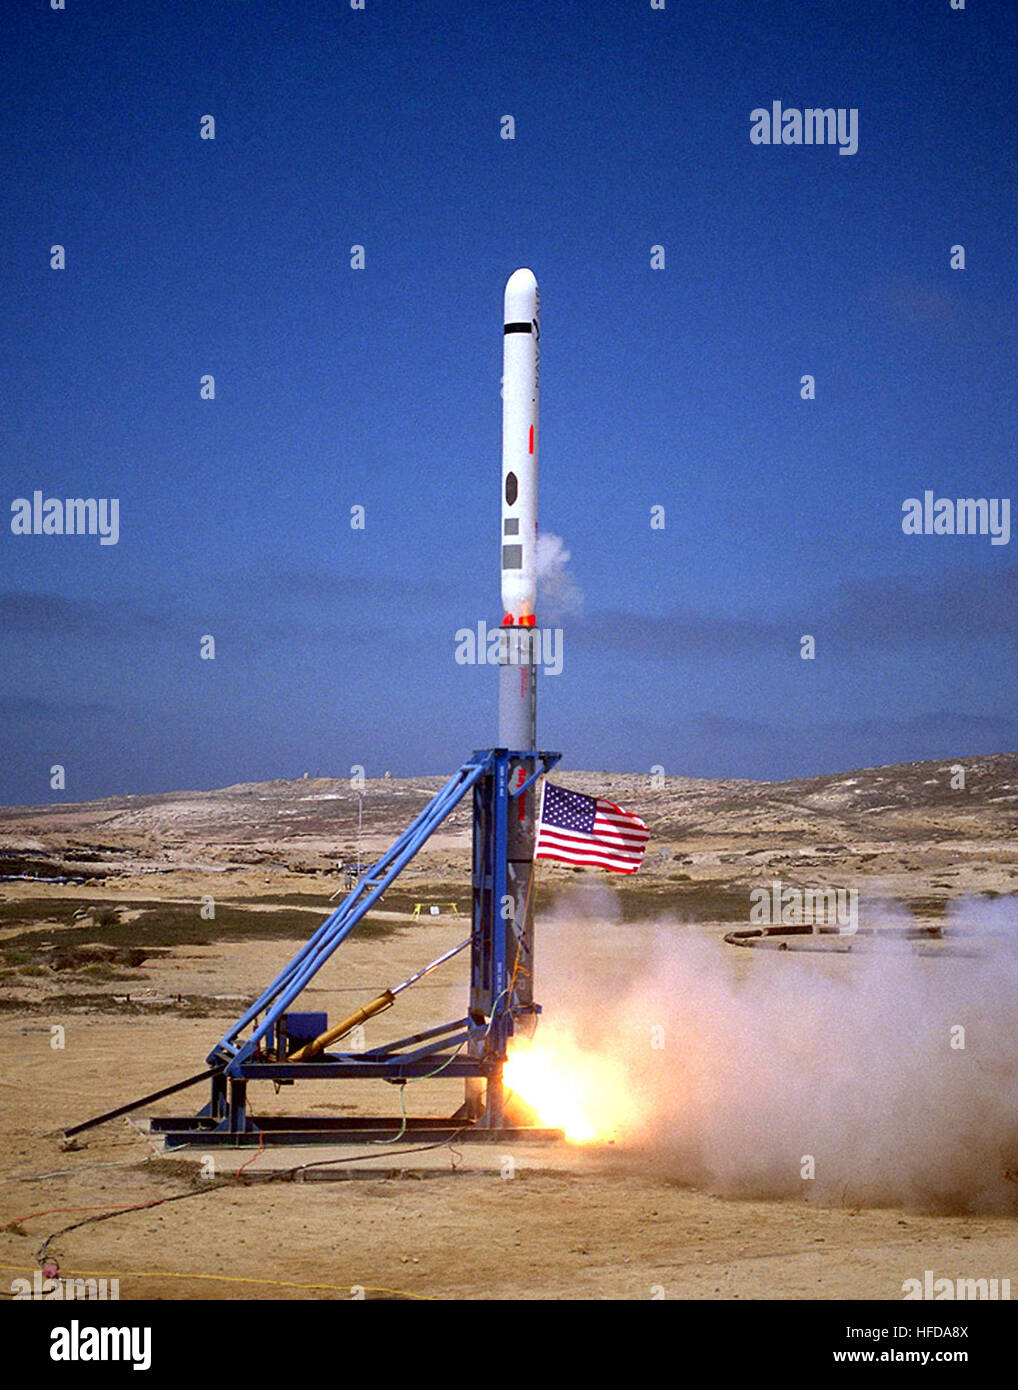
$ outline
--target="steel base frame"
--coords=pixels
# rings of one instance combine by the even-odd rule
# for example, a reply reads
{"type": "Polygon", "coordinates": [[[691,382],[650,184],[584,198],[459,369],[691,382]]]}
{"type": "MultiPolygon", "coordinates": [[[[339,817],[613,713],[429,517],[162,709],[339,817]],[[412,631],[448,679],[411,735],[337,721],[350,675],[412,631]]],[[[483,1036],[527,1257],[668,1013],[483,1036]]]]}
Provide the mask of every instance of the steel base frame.
{"type": "Polygon", "coordinates": [[[562,1131],[505,1123],[501,1073],[510,1040],[519,1023],[530,1029],[541,1007],[518,998],[512,950],[517,936],[502,914],[507,892],[507,832],[511,803],[561,759],[558,753],[497,748],[475,751],[388,850],[369,870],[263,993],[219,1041],[207,1058],[214,1071],[208,1104],[195,1116],[153,1118],[150,1129],[163,1136],[168,1147],[182,1146],[379,1143],[405,1137],[408,1142],[562,1138],[562,1131]],[[467,792],[473,793],[471,984],[466,1016],[362,1052],[325,1053],[309,1061],[294,1063],[276,1055],[277,1022],[467,792]],[[327,1080],[376,1079],[395,1084],[436,1076],[465,1079],[467,1097],[455,1115],[438,1119],[374,1117],[252,1117],[247,1102],[247,1085],[254,1080],[288,1084],[304,1079],[327,1080]],[[518,786],[510,787],[510,771],[526,758],[535,771],[518,786]]]}

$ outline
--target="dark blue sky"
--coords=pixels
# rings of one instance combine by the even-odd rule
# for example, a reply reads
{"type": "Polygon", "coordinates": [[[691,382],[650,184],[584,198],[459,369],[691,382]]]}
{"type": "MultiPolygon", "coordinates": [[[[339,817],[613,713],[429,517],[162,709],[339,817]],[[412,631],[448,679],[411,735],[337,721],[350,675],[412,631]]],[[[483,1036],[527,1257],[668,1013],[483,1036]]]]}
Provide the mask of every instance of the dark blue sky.
{"type": "Polygon", "coordinates": [[[904,536],[900,508],[908,496],[1009,498],[1015,474],[1016,153],[1012,109],[1018,24],[1011,5],[787,3],[686,4],[369,0],[361,13],[346,3],[80,4],[53,13],[42,1],[5,12],[2,506],[31,495],[120,499],[120,538],[0,534],[0,802],[37,802],[295,776],[443,772],[495,737],[495,672],[455,664],[455,630],[499,617],[501,297],[505,279],[520,264],[534,269],[542,290],[541,527],[564,538],[584,611],[563,621],[565,670],[541,686],[541,741],[576,767],[773,778],[1018,748],[1017,541],[994,547],[987,536],[904,536]],[[859,148],[752,145],[750,111],[782,105],[858,108],[859,148]],[[66,792],[50,791],[49,767],[66,765],[66,792]],[[50,269],[50,245],[66,246],[66,270],[50,269]],[[199,399],[202,374],[215,374],[216,400],[199,399]],[[800,400],[802,374],[816,376],[816,400],[800,400]],[[199,660],[202,635],[216,637],[216,660],[199,660]],[[366,270],[350,269],[351,245],[365,246],[366,270]],[[816,660],[799,659],[805,633],[816,636],[816,660]],[[203,115],[215,116],[215,141],[198,138],[203,115]],[[666,529],[650,529],[651,506],[666,507],[666,529]],[[965,245],[966,270],[948,266],[955,243],[965,245]],[[365,530],[350,529],[352,505],[366,507],[365,530]],[[515,117],[516,140],[500,139],[502,115],[515,117]]]}

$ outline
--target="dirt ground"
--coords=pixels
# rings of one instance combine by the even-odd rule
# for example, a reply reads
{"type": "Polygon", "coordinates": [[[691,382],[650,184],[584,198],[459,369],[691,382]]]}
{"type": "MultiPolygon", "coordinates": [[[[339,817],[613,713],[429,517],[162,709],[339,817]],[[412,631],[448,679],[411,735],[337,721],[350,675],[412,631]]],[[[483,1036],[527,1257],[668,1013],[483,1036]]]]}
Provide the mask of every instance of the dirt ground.
{"type": "MultiPolygon", "coordinates": [[[[64,1153],[53,1131],[201,1068],[205,1053],[234,1015],[196,1019],[69,1016],[62,1050],[52,1048],[49,1018],[5,1018],[0,1025],[5,1059],[2,1102],[5,1138],[0,1166],[0,1256],[8,1280],[38,1267],[35,1255],[46,1236],[104,1207],[125,1207],[204,1188],[200,1195],[70,1231],[49,1246],[64,1276],[118,1276],[122,1298],[348,1298],[360,1287],[370,1296],[524,1299],[772,1298],[901,1299],[903,1281],[929,1268],[1013,1270],[1017,1226],[1013,1218],[930,1217],[902,1211],[825,1208],[805,1201],[735,1201],[680,1186],[649,1164],[606,1146],[520,1145],[510,1151],[460,1143],[416,1156],[409,1145],[385,1146],[328,1171],[331,1181],[248,1182],[261,1172],[335,1157],[335,1150],[216,1151],[213,1178],[199,1177],[202,1153],[168,1159],[140,1122],[120,1119],[82,1137],[76,1150],[64,1153]]],[[[159,994],[194,993],[227,980],[239,993],[264,981],[298,942],[222,944],[160,959],[148,973],[159,994]]],[[[393,978],[457,941],[463,924],[428,924],[384,944],[350,942],[343,984],[362,998],[378,984],[383,967],[393,978]]],[[[409,995],[400,1026],[453,1015],[463,982],[453,979],[409,995]]],[[[458,1101],[457,1083],[433,1081],[412,1089],[406,1105],[410,1114],[448,1114],[458,1101]]],[[[387,1086],[354,1086],[343,1106],[399,1111],[387,1086]]],[[[309,1082],[299,1087],[299,1110],[335,1109],[334,1087],[309,1082]]],[[[189,1114],[203,1099],[197,1089],[152,1106],[148,1113],[189,1114]]],[[[273,1096],[265,1085],[260,1110],[293,1111],[297,1087],[273,1096]]],[[[338,1013],[348,996],[325,989],[308,1003],[338,1013]]]]}
{"type": "MultiPolygon", "coordinates": [[[[33,877],[1,884],[0,946],[5,958],[0,1035],[5,1062],[0,1079],[0,1288],[38,1268],[43,1243],[64,1277],[117,1277],[124,1299],[235,1299],[406,1297],[432,1299],[902,1299],[902,1282],[929,1269],[1018,1276],[1018,1220],[1013,1216],[940,1215],[819,1203],[808,1197],[742,1201],[677,1182],[654,1160],[616,1145],[517,1144],[514,1149],[458,1142],[415,1154],[408,1143],[359,1150],[193,1151],[168,1155],[146,1129],[148,1114],[194,1114],[206,1097],[195,1088],[63,1144],[63,1128],[200,1070],[211,1046],[293,953],[343,881],[310,862],[329,838],[317,822],[297,849],[263,839],[237,864],[224,840],[212,853],[207,826],[188,841],[177,820],[168,861],[153,868],[162,831],[156,821],[145,830],[144,866],[137,845],[109,872],[79,883],[43,884],[33,877]],[[325,1160],[332,1165],[267,1182],[271,1172],[325,1160]],[[216,893],[216,923],[202,921],[197,910],[205,893],[216,893]],[[136,1208],[59,1234],[64,1228],[112,1208],[136,1208]],[[84,955],[56,960],[68,941],[84,955]],[[142,960],[124,954],[140,941],[142,960]]],[[[639,891],[670,904],[715,941],[740,921],[717,906],[744,899],[752,856],[765,881],[774,871],[869,880],[880,894],[936,916],[955,894],[1009,889],[1018,867],[1013,838],[1013,802],[1017,759],[1009,759],[980,803],[918,807],[914,784],[894,783],[891,813],[840,820],[830,787],[757,793],[750,830],[737,787],[709,826],[694,803],[708,784],[678,790],[656,828],[657,866],[639,891]]],[[[458,825],[406,891],[373,917],[369,933],[351,938],[301,1002],[337,1018],[466,937],[466,916],[409,917],[413,897],[443,899],[462,876],[467,844],[458,825]]],[[[147,801],[141,811],[106,808],[98,817],[69,812],[50,834],[46,812],[7,812],[0,841],[12,853],[63,858],[100,842],[109,861],[126,853],[110,822],[159,816],[147,801]]],[[[397,1094],[384,1084],[307,1083],[274,1094],[268,1084],[251,1091],[254,1111],[399,1113],[397,1094]]],[[[397,1012],[368,1024],[367,1045],[463,1014],[466,954],[401,998],[397,1012]]],[[[407,1087],[408,1114],[447,1116],[460,1104],[462,1083],[435,1079],[407,1087]]],[[[619,921],[590,921],[587,950],[608,963],[618,949],[619,921]]],[[[405,822],[413,797],[400,802],[394,789],[389,815],[371,828],[378,841],[405,822]]],[[[760,953],[732,948],[744,973],[757,969],[760,953]]],[[[838,971],[840,963],[817,957],[816,971],[838,971]]],[[[878,811],[889,790],[867,787],[878,811]]]]}

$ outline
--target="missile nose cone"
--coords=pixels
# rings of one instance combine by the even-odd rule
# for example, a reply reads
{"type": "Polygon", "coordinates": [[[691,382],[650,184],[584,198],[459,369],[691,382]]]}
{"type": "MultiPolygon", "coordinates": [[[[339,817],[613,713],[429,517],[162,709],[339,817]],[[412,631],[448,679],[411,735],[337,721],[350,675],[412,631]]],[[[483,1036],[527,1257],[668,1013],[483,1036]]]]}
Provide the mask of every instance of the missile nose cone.
{"type": "Polygon", "coordinates": [[[511,275],[506,284],[504,300],[504,323],[529,322],[539,316],[539,295],[536,277],[530,269],[520,268],[511,275]]]}

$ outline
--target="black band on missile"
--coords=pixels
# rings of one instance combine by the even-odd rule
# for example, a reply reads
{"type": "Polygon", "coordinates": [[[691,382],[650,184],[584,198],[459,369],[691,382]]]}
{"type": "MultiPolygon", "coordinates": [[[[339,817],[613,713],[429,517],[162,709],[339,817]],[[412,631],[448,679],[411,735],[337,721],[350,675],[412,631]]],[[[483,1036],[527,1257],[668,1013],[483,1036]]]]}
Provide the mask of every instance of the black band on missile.
{"type": "Polygon", "coordinates": [[[524,333],[531,334],[533,326],[531,322],[515,322],[513,323],[508,323],[504,325],[504,335],[515,333],[524,333]]]}

